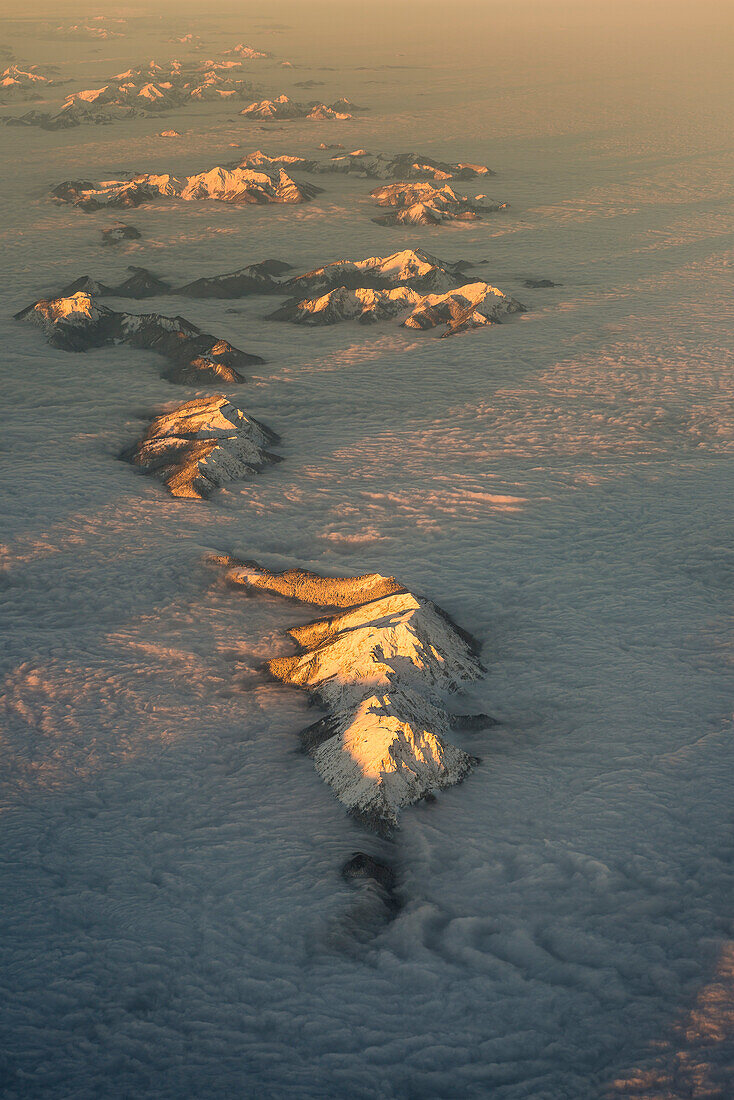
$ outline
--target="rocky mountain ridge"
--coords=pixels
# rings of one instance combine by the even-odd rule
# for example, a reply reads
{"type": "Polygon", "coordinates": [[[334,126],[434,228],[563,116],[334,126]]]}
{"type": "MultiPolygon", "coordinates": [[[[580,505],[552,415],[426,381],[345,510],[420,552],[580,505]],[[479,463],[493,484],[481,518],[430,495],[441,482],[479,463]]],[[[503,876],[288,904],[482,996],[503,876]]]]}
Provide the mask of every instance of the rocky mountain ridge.
{"type": "Polygon", "coordinates": [[[88,293],[80,291],[67,297],[39,300],[15,315],[16,320],[34,324],[41,328],[52,346],[71,352],[80,352],[95,348],[124,344],[134,347],[151,349],[169,360],[172,365],[162,374],[167,380],[182,384],[199,384],[213,382],[241,383],[246,380],[241,371],[246,366],[264,362],[261,358],[241,351],[225,341],[205,333],[180,316],[171,318],[156,314],[134,314],[113,311],[97,304],[88,293]]]}

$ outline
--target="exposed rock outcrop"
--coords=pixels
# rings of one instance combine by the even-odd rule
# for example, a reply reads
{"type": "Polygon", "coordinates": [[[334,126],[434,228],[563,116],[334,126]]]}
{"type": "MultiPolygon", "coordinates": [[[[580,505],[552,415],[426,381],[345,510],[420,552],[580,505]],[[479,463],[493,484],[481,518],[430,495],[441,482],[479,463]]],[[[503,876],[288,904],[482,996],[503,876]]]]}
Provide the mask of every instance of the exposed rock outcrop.
{"type": "Polygon", "coordinates": [[[156,314],[133,314],[113,311],[97,304],[87,292],[79,291],[67,297],[38,301],[15,315],[17,319],[35,324],[43,330],[52,346],[74,352],[124,343],[137,348],[148,348],[167,358],[172,364],[162,375],[170,381],[183,384],[200,384],[210,382],[240,383],[245,381],[242,370],[245,366],[264,362],[261,358],[242,352],[227,342],[205,333],[182,317],[167,317],[156,314]]]}
{"type": "Polygon", "coordinates": [[[109,246],[117,244],[127,240],[135,240],[141,238],[141,233],[135,226],[121,224],[102,231],[102,245],[109,246]]]}
{"type": "Polygon", "coordinates": [[[392,578],[375,574],[354,578],[326,578],[298,569],[279,574],[241,563],[227,570],[228,582],[250,589],[274,592],[323,607],[340,608],[338,612],[287,632],[300,649],[295,656],[276,658],[268,662],[269,671],[279,681],[308,690],[330,713],[303,733],[302,741],[316,768],[351,814],[383,835],[390,835],[397,825],[400,809],[462,780],[478,761],[447,740],[451,722],[443,701],[465,681],[476,679],[482,671],[476,644],[431,602],[410,592],[392,578]]]}
{"type": "Polygon", "coordinates": [[[123,453],[122,458],[160,478],[173,496],[190,499],[207,499],[216,488],[246,477],[279,459],[266,448],[278,442],[277,436],[261,423],[250,417],[222,394],[188,402],[154,419],[140,442],[123,453]]]}

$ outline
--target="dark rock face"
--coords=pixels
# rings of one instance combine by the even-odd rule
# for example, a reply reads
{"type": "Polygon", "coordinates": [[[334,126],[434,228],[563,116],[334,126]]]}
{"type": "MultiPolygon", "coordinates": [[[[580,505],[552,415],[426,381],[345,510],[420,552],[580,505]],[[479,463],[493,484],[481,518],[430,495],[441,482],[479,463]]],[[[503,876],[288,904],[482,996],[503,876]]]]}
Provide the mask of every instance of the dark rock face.
{"type": "Polygon", "coordinates": [[[342,877],[353,889],[353,898],[348,910],[341,916],[330,937],[333,947],[350,954],[365,947],[400,915],[404,902],[398,887],[398,880],[395,871],[385,860],[360,851],[354,853],[344,864],[341,871],[342,877]]]}
{"type": "Polygon", "coordinates": [[[139,299],[169,295],[180,295],[188,297],[234,299],[253,294],[267,294],[281,290],[283,285],[278,276],[291,271],[291,266],[283,261],[269,259],[231,273],[196,280],[177,289],[167,280],[162,279],[145,268],[132,265],[128,268],[131,274],[120,284],[112,286],[94,279],[88,275],[83,276],[63,288],[59,296],[65,297],[81,291],[95,297],[119,297],[139,299]]]}
{"type": "Polygon", "coordinates": [[[51,195],[61,201],[73,203],[85,192],[93,189],[95,185],[92,181],[86,180],[69,180],[59,184],[51,190],[51,195]]]}
{"type": "Polygon", "coordinates": [[[107,293],[114,296],[139,299],[164,295],[171,293],[171,285],[167,282],[160,279],[144,268],[132,266],[128,269],[132,273],[129,277],[116,287],[107,289],[107,293]]]}
{"type": "Polygon", "coordinates": [[[80,291],[67,297],[39,301],[16,314],[16,319],[36,324],[44,330],[52,346],[75,352],[124,343],[134,347],[150,349],[168,359],[171,365],[162,375],[170,381],[185,384],[199,384],[210,381],[245,382],[243,367],[264,361],[260,358],[241,351],[225,341],[205,333],[180,316],[171,318],[156,314],[133,314],[117,312],[96,304],[88,293],[80,291]]]}
{"type": "Polygon", "coordinates": [[[338,725],[332,716],[328,715],[301,731],[300,736],[301,746],[306,755],[312,755],[319,747],[330,739],[338,731],[338,725]]]}
{"type": "MultiPolygon", "coordinates": [[[[31,110],[23,115],[6,118],[4,123],[9,126],[26,126],[37,127],[49,131],[56,131],[74,128],[79,125],[79,119],[70,114],[60,114],[54,115],[36,110],[31,110]]],[[[108,120],[100,117],[92,121],[102,124],[108,120]]]]}
{"type": "Polygon", "coordinates": [[[291,265],[281,261],[270,259],[257,264],[250,265],[237,271],[207,278],[198,279],[178,289],[177,293],[190,297],[232,299],[254,294],[266,294],[279,290],[282,285],[278,277],[291,269],[291,265]]]}
{"type": "Polygon", "coordinates": [[[560,285],[548,279],[536,279],[531,278],[523,280],[523,286],[530,289],[539,289],[552,288],[560,285]]]}
{"type": "Polygon", "coordinates": [[[98,281],[87,275],[81,277],[64,287],[60,293],[59,297],[66,297],[82,292],[97,297],[103,297],[107,296],[140,299],[166,295],[172,292],[171,284],[158,278],[145,268],[135,266],[131,266],[127,269],[132,273],[122,283],[116,286],[111,286],[98,281]]]}
{"type": "Polygon", "coordinates": [[[127,225],[118,225],[102,231],[102,244],[106,246],[114,245],[126,240],[133,240],[142,238],[139,230],[133,226],[127,225]]]}

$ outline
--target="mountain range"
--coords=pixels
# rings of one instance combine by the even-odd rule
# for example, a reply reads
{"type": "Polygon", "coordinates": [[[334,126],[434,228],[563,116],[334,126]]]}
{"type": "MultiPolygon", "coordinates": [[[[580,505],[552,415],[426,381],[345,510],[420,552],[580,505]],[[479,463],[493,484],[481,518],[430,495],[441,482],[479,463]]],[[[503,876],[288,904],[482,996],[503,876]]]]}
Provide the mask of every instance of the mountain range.
{"type": "Polygon", "coordinates": [[[311,184],[297,183],[283,170],[267,172],[241,168],[229,169],[217,166],[205,172],[179,178],[168,174],[140,174],[126,180],[108,180],[97,183],[84,180],[65,181],[52,189],[51,194],[57,200],[74,205],[88,212],[104,208],[127,208],[162,199],[181,199],[185,201],[212,199],[233,204],[303,203],[320,193],[321,189],[311,184]]]}
{"type": "Polygon", "coordinates": [[[446,324],[445,336],[494,323],[499,323],[513,314],[524,312],[525,306],[488,283],[479,281],[461,286],[440,294],[422,294],[406,285],[387,290],[340,287],[314,299],[291,299],[271,315],[271,319],[288,321],[309,325],[329,325],[350,320],[368,323],[392,317],[410,311],[402,323],[405,328],[427,329],[446,324]]]}
{"type": "Polygon", "coordinates": [[[273,99],[266,99],[251,103],[240,112],[245,117],[262,120],[279,120],[308,119],[320,121],[325,120],[346,120],[352,118],[354,112],[363,110],[344,98],[340,99],[329,105],[316,101],[301,103],[292,101],[287,95],[283,94],[273,99]]]}
{"type": "MultiPolygon", "coordinates": [[[[24,115],[6,119],[6,124],[38,126],[50,130],[73,128],[84,123],[106,124],[122,119],[180,108],[194,102],[242,100],[250,98],[255,91],[253,84],[242,78],[243,61],[209,59],[203,62],[187,63],[177,60],[161,65],[153,61],[117,74],[99,87],[81,90],[68,95],[57,112],[32,111],[24,115]]],[[[0,87],[0,102],[4,101],[0,87]]]]}
{"type": "Polygon", "coordinates": [[[138,348],[148,348],[167,358],[172,364],[162,375],[166,380],[182,384],[199,384],[213,382],[241,383],[246,380],[241,371],[245,366],[264,362],[260,357],[244,353],[227,342],[205,333],[180,316],[171,318],[156,314],[134,314],[113,311],[97,304],[88,293],[80,291],[67,297],[39,300],[15,315],[16,319],[34,324],[43,330],[52,346],[68,351],[80,352],[95,348],[123,344],[138,348]]]}

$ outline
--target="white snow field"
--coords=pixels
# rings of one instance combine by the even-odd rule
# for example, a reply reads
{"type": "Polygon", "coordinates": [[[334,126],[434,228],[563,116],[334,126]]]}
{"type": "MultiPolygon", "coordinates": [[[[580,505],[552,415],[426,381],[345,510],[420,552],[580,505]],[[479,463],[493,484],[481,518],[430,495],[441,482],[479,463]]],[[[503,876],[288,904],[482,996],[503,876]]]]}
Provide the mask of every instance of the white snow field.
{"type": "MultiPolygon", "coordinates": [[[[222,102],[62,132],[0,126],[2,470],[0,733],[0,1092],[5,1100],[672,1100],[734,1096],[731,780],[733,415],[731,11],[723,2],[584,4],[570,0],[455,5],[271,4],[54,11],[54,26],[119,15],[112,38],[36,35],[33,8],[9,12],[2,40],[24,67],[57,65],[65,85],[34,106],[46,112],[67,95],[152,58],[168,61],[188,48],[169,39],[199,35],[208,58],[243,41],[268,54],[246,72],[267,97],[350,99],[370,110],[345,121],[253,123],[222,102]],[[300,749],[298,733],[324,715],[305,692],[267,677],[263,662],[296,652],[284,631],[315,619],[313,607],[228,587],[211,554],[336,576],[382,573],[438,605],[479,642],[485,674],[461,687],[461,712],[490,714],[499,724],[451,729],[450,742],[480,761],[462,783],[403,810],[393,841],[357,825],[300,749]],[[240,388],[179,386],[162,380],[156,353],[124,346],[69,354],[11,315],[86,273],[114,286],[137,264],[179,285],[275,257],[303,273],[340,259],[391,254],[411,247],[451,261],[489,261],[470,272],[528,306],[526,313],[446,339],[392,322],[309,328],[266,320],[283,298],[103,300],[111,309],[176,314],[263,359],[240,388]],[[121,214],[55,205],[48,191],[62,180],[123,179],[128,172],[191,174],[255,151],[318,158],[320,143],[492,166],[491,189],[511,206],[478,221],[386,228],[373,224],[372,180],[319,174],[324,191],[304,206],[167,201],[123,212],[142,237],[102,248],[102,234],[121,214]],[[200,501],[180,500],[118,458],[162,411],[219,392],[280,436],[279,462],[200,501]],[[395,868],[400,909],[389,913],[340,870],[360,850],[395,868]]],[[[463,195],[487,190],[480,179],[459,182],[463,195]]]]}

